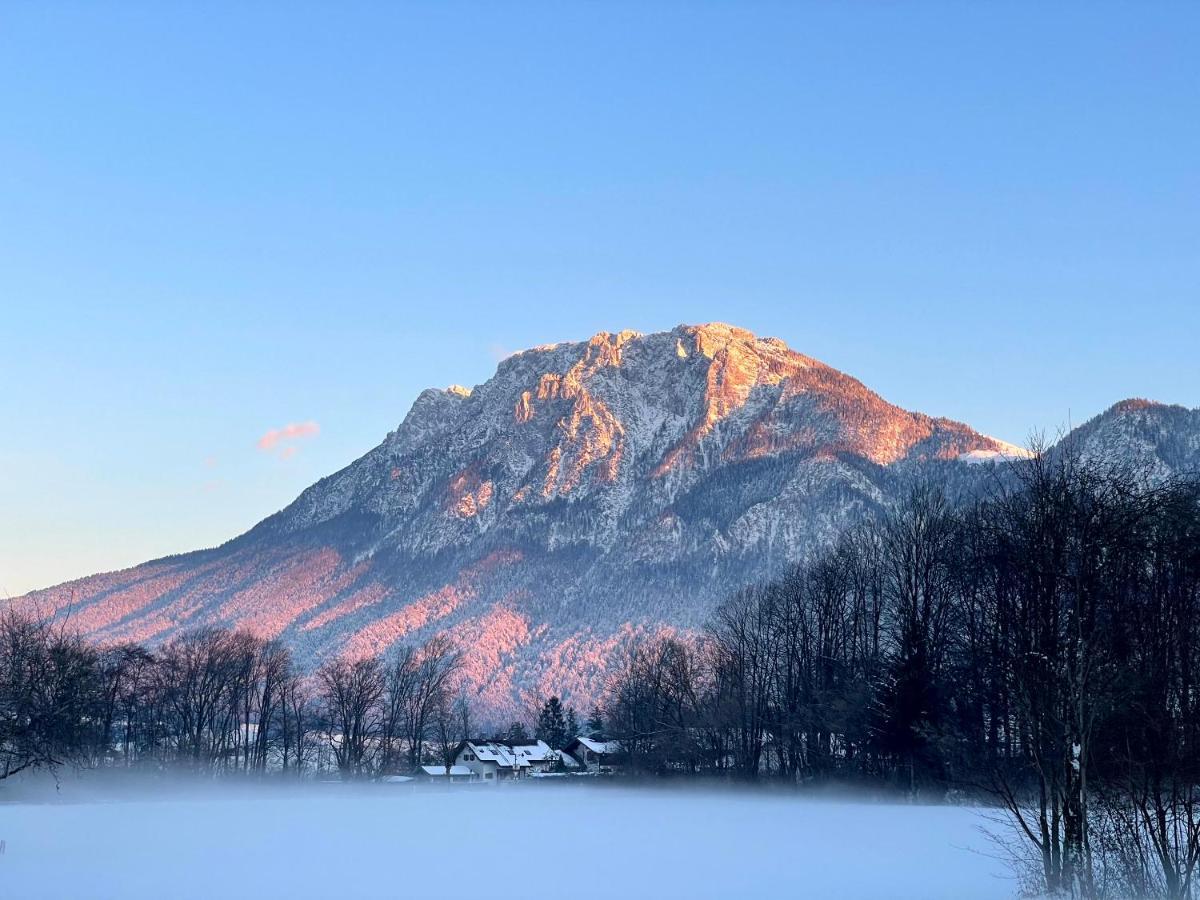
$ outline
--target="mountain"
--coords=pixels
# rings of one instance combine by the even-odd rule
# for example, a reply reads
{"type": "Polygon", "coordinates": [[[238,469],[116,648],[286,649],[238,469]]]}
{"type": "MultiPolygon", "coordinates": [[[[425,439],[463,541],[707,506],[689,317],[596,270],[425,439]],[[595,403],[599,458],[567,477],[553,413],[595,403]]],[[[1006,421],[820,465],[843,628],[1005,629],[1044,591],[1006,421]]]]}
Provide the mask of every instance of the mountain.
{"type": "Polygon", "coordinates": [[[1135,467],[1153,479],[1162,479],[1183,473],[1200,473],[1200,409],[1191,410],[1177,405],[1169,405],[1143,399],[1128,399],[1118,403],[1070,433],[1060,444],[1075,447],[1085,457],[1119,460],[1135,467]]]}
{"type": "MultiPolygon", "coordinates": [[[[635,635],[697,627],[730,592],[770,576],[829,540],[845,526],[890,504],[917,477],[935,476],[968,492],[991,466],[977,464],[1024,452],[956,422],[901,410],[850,377],[779,342],[720,323],[650,334],[602,332],[588,341],[537,347],[504,360],[486,384],[422,392],[399,427],[363,457],[304,491],[292,504],[221,547],[158,560],[26,595],[24,602],[65,617],[94,639],[157,641],[196,624],[236,625],[289,642],[308,666],[338,654],[371,654],[445,630],[460,643],[481,709],[499,717],[537,697],[557,692],[582,706],[597,694],[613,656],[635,635]]],[[[1107,453],[1132,442],[1171,466],[1197,458],[1197,412],[1126,402],[1079,429],[1081,439],[1107,453]]]]}

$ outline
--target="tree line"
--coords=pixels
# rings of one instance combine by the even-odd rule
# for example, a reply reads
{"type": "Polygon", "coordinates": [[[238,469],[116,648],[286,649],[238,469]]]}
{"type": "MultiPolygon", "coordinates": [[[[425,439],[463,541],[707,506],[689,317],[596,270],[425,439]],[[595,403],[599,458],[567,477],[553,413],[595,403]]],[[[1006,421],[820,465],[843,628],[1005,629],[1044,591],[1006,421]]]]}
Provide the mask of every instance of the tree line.
{"type": "MultiPolygon", "coordinates": [[[[479,737],[469,697],[462,683],[461,654],[449,638],[438,634],[419,646],[404,645],[384,657],[334,658],[309,675],[296,666],[288,646],[240,631],[208,626],[188,631],[154,649],[133,642],[101,647],[81,639],[68,625],[25,615],[10,607],[0,617],[0,782],[23,771],[67,766],[185,771],[208,775],[244,774],[304,777],[330,770],[349,780],[410,773],[422,764],[451,766],[461,741],[479,737]]],[[[581,730],[575,709],[553,695],[537,709],[532,737],[521,719],[514,720],[497,738],[517,744],[542,739],[557,751],[581,730]]],[[[595,711],[586,724],[594,732],[602,726],[595,711]]]]}
{"type": "Polygon", "coordinates": [[[708,773],[750,780],[873,785],[940,800],[952,790],[994,800],[1011,827],[1008,849],[1028,864],[1025,870],[1037,891],[1085,896],[1197,896],[1194,880],[1200,847],[1200,483],[1193,479],[1160,481],[1069,452],[1043,453],[1009,466],[985,498],[953,507],[936,488],[918,488],[894,512],[849,530],[834,546],[772,583],[743,591],[719,608],[698,640],[659,639],[634,648],[610,684],[604,708],[606,727],[625,747],[628,768],[642,773],[708,773]]]}
{"type": "Polygon", "coordinates": [[[81,639],[64,624],[41,620],[9,609],[0,616],[0,781],[26,770],[68,765],[186,770],[204,774],[275,774],[303,776],[317,770],[335,769],[348,779],[407,771],[429,761],[448,764],[460,739],[470,734],[471,712],[465,695],[456,689],[460,656],[447,637],[437,636],[420,646],[405,646],[385,659],[331,660],[308,677],[296,666],[289,647],[243,632],[210,626],[188,631],[152,650],[136,643],[99,647],[81,639]]]}

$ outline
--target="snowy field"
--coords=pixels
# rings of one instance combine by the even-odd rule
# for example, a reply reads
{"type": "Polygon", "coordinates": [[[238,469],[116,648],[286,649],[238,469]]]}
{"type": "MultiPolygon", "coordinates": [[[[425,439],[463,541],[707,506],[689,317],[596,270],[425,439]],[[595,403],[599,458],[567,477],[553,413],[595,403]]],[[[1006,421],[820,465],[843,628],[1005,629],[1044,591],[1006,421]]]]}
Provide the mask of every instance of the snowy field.
{"type": "Polygon", "coordinates": [[[1018,890],[978,829],[987,822],[975,811],[964,808],[821,802],[775,795],[552,785],[517,786],[428,793],[319,787],[287,794],[281,790],[229,791],[202,798],[193,792],[168,799],[113,802],[0,803],[0,896],[7,898],[301,898],[316,897],[477,898],[484,896],[587,896],[599,898],[923,898],[1013,898],[1018,890]]]}

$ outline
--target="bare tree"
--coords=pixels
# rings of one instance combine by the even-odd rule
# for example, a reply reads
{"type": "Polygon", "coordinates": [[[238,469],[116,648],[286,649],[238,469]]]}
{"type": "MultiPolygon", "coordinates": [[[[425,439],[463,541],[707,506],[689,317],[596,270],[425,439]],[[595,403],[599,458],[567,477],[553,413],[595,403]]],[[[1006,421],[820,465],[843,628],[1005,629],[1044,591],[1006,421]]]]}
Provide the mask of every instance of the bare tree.
{"type": "Polygon", "coordinates": [[[55,769],[71,762],[90,762],[103,739],[102,730],[96,727],[103,717],[104,698],[100,688],[99,654],[95,649],[50,623],[26,617],[9,608],[0,617],[0,781],[27,769],[55,769]]]}
{"type": "Polygon", "coordinates": [[[377,658],[366,658],[351,662],[339,658],[324,665],[316,672],[326,739],[343,778],[361,778],[369,774],[372,762],[378,747],[383,715],[381,701],[385,687],[382,667],[377,658]]]}
{"type": "Polygon", "coordinates": [[[402,710],[402,728],[408,751],[408,759],[410,770],[420,764],[423,756],[424,746],[438,706],[445,701],[454,687],[454,681],[461,664],[461,657],[451,640],[443,635],[435,635],[416,652],[413,661],[415,675],[412,689],[402,710]]]}
{"type": "Polygon", "coordinates": [[[448,769],[453,765],[456,751],[461,742],[470,739],[470,729],[471,715],[469,701],[464,692],[453,695],[447,690],[440,691],[434,703],[432,733],[441,763],[448,769]]]}
{"type": "Polygon", "coordinates": [[[313,724],[314,715],[313,704],[303,677],[294,671],[287,675],[281,687],[278,718],[279,728],[279,755],[282,772],[286,775],[291,771],[299,777],[313,760],[314,751],[313,724]]]}

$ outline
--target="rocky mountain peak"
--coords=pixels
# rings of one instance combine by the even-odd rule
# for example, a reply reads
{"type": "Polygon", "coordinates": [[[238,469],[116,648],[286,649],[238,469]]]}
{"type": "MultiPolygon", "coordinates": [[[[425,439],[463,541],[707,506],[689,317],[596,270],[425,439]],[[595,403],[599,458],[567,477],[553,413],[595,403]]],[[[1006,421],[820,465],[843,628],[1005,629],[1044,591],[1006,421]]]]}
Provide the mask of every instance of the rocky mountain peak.
{"type": "MultiPolygon", "coordinates": [[[[602,332],[585,341],[550,344],[511,355],[480,386],[424,390],[396,430],[366,455],[308,488],[288,507],[218,549],[176,557],[38,592],[27,599],[41,610],[56,611],[97,639],[161,640],[200,623],[239,626],[289,642],[309,666],[334,656],[385,652],[443,631],[462,646],[479,703],[499,715],[554,692],[584,706],[597,694],[613,656],[638,633],[695,628],[718,602],[745,585],[773,576],[859,519],[883,511],[917,479],[936,473],[964,496],[986,473],[965,464],[1015,456],[1024,451],[956,422],[900,409],[847,375],[784,344],[727,324],[709,323],[654,333],[602,332]]],[[[1095,452],[1145,454],[1163,468],[1200,462],[1200,412],[1127,400],[1077,431],[1095,452]]]]}

